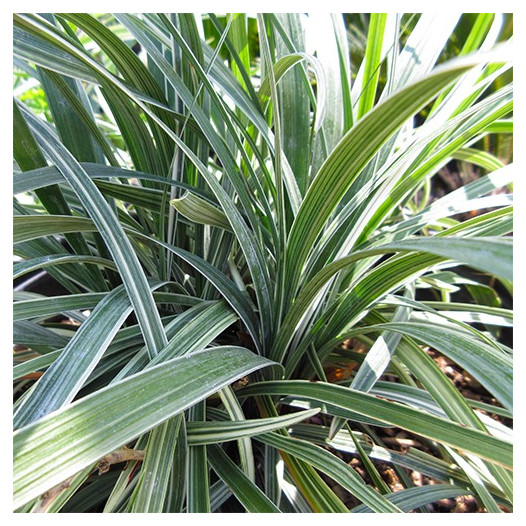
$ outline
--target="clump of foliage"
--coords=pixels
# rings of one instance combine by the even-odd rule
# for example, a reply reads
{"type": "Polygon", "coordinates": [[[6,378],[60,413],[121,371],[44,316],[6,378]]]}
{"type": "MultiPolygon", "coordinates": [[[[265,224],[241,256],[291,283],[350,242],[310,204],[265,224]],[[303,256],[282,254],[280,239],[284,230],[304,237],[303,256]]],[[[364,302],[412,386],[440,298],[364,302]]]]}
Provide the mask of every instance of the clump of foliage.
{"type": "Polygon", "coordinates": [[[15,98],[14,103],[14,279],[44,270],[62,292],[15,290],[14,509],[20,512],[202,512],[241,509],[251,512],[408,512],[440,499],[472,494],[489,513],[512,509],[512,444],[508,422],[512,411],[512,351],[503,335],[512,323],[511,310],[501,300],[512,292],[512,164],[496,157],[486,146],[507,140],[512,131],[512,87],[505,17],[492,14],[353,15],[247,14],[139,14],[93,15],[75,13],[48,15],[14,15],[15,98]],[[465,397],[432,357],[430,348],[475,379],[494,400],[492,405],[465,397]],[[433,189],[440,171],[456,162],[475,168],[480,176],[435,200],[433,189]],[[399,452],[383,443],[382,429],[403,428],[426,447],[399,452]],[[378,460],[393,467],[403,488],[393,492],[378,471],[378,460]],[[435,484],[414,487],[406,469],[434,478],[435,484]],[[368,476],[367,483],[344,459],[359,458],[368,476]]]}

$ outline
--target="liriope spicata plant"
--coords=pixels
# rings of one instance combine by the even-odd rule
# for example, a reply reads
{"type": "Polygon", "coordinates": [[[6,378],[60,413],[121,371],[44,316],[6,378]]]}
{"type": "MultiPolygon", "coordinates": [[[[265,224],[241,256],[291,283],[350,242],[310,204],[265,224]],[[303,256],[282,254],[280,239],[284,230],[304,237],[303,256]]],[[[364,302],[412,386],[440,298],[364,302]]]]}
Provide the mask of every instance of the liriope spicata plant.
{"type": "Polygon", "coordinates": [[[494,14],[234,14],[57,14],[14,15],[14,309],[14,509],[19,512],[386,512],[426,511],[431,502],[471,494],[488,513],[512,510],[512,381],[512,350],[506,337],[512,325],[512,161],[505,147],[513,131],[509,16],[494,14]],[[493,403],[474,400],[456,386],[432,356],[445,358],[480,385],[493,403]],[[441,195],[437,181],[452,166],[479,175],[441,195]],[[401,452],[385,441],[387,431],[402,429],[420,445],[401,452]],[[397,491],[382,478],[380,462],[399,478],[397,491]],[[434,484],[416,486],[407,470],[430,477],[434,484]],[[43,275],[54,284],[52,290],[27,286],[43,275]],[[348,464],[351,457],[361,461],[361,474],[348,464]]]}

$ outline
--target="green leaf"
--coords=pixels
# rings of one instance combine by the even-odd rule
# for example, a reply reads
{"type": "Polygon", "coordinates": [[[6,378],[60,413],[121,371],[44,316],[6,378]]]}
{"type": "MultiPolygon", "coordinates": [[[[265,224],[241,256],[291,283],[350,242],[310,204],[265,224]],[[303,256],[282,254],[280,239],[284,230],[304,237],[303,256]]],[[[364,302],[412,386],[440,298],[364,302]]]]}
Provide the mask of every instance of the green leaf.
{"type": "MultiPolygon", "coordinates": [[[[255,345],[259,348],[261,344],[257,318],[254,313],[254,307],[246,296],[236,287],[234,283],[215,267],[203,259],[190,252],[132,230],[126,229],[129,234],[146,241],[164,247],[186,261],[202,274],[223,294],[225,299],[239,315],[245,324],[254,341],[255,345]]],[[[49,215],[35,216],[29,215],[27,216],[14,216],[13,221],[15,229],[15,238],[17,242],[42,236],[60,233],[64,231],[95,231],[95,226],[91,220],[87,218],[64,216],[53,216],[49,215]]]]}
{"type": "Polygon", "coordinates": [[[352,410],[364,415],[382,420],[396,426],[446,444],[463,451],[470,452],[495,464],[510,468],[512,464],[512,445],[508,442],[494,437],[476,430],[467,428],[453,422],[430,415],[424,412],[409,408],[400,404],[386,401],[367,394],[343,387],[321,382],[311,382],[300,380],[294,381],[270,381],[249,385],[239,392],[239,396],[257,395],[261,394],[274,395],[294,395],[320,401],[325,403],[352,410]]]}
{"type": "MultiPolygon", "coordinates": [[[[375,443],[371,443],[370,437],[360,433],[353,433],[371,459],[375,459],[381,462],[387,462],[393,465],[404,467],[410,470],[420,472],[438,480],[465,487],[470,483],[469,479],[456,465],[414,448],[410,448],[402,453],[384,447],[375,443]]],[[[352,454],[358,454],[359,450],[346,429],[342,430],[330,441],[329,436],[329,427],[310,424],[296,424],[292,430],[292,436],[352,454]]],[[[499,497],[503,503],[502,492],[488,481],[487,482],[492,494],[499,497]]]]}
{"type": "Polygon", "coordinates": [[[187,192],[179,198],[171,200],[170,203],[180,213],[192,221],[201,224],[215,226],[232,232],[232,228],[224,213],[213,205],[192,193],[193,192],[187,192]]]}
{"type": "Polygon", "coordinates": [[[170,341],[154,358],[150,360],[146,349],[144,348],[135,355],[119,372],[113,381],[119,380],[143,369],[206,347],[232,324],[237,318],[235,314],[224,302],[217,301],[209,303],[203,303],[195,306],[181,314],[166,326],[166,331],[170,341]]]}
{"type": "MultiPolygon", "coordinates": [[[[414,250],[462,260],[479,268],[483,267],[489,271],[507,276],[511,268],[511,259],[512,249],[511,240],[495,238],[480,238],[476,239],[444,237],[421,237],[388,244],[367,250],[359,251],[331,263],[317,273],[305,286],[288,312],[282,325],[272,352],[272,357],[281,361],[299,323],[315,299],[320,295],[325,285],[336,273],[355,262],[380,253],[387,253],[391,250],[414,250]],[[492,261],[480,260],[481,256],[491,253],[493,257],[492,261]],[[458,246],[464,248],[459,252],[458,246]]],[[[362,282],[355,283],[347,298],[358,298],[361,303],[355,302],[354,311],[357,315],[363,315],[363,309],[367,307],[374,296],[378,297],[392,290],[391,280],[400,287],[411,273],[416,276],[427,267],[431,267],[440,261],[421,254],[415,254],[399,259],[394,258],[377,267],[363,278],[368,281],[367,286],[362,282]]],[[[345,310],[345,319],[348,324],[355,321],[346,308],[341,307],[348,304],[342,302],[339,310],[345,310]]],[[[289,358],[290,362],[289,371],[297,361],[298,355],[296,351],[289,358]]]]}
{"type": "MultiPolygon", "coordinates": [[[[423,323],[414,322],[390,323],[378,325],[377,329],[385,329],[411,336],[440,351],[458,364],[475,378],[508,409],[512,412],[513,402],[513,376],[512,359],[504,353],[468,332],[442,324],[427,321],[423,323]]],[[[360,328],[360,331],[367,332],[368,329],[360,328]]]]}
{"type": "MultiPolygon", "coordinates": [[[[208,452],[205,446],[195,446],[187,450],[188,463],[187,476],[187,486],[186,501],[187,513],[210,513],[210,498],[209,475],[209,469],[207,461],[208,452]]],[[[190,408],[188,416],[189,421],[203,421],[206,417],[206,408],[204,403],[201,402],[190,408]]]]}
{"type": "Polygon", "coordinates": [[[291,295],[295,294],[301,270],[325,223],[362,169],[383,144],[403,123],[461,74],[469,70],[471,64],[457,61],[447,67],[443,67],[419,81],[401,90],[373,109],[345,135],[327,159],[309,188],[290,233],[286,259],[294,264],[288,269],[287,280],[291,295]]]}
{"type": "Polygon", "coordinates": [[[21,262],[13,265],[13,279],[16,279],[28,273],[50,266],[72,263],[84,263],[95,264],[115,270],[116,268],[115,264],[108,259],[96,256],[82,255],[60,255],[50,255],[21,262]]]}
{"type": "MultiPolygon", "coordinates": [[[[14,141],[14,157],[19,165],[24,170],[41,167],[47,164],[42,151],[28,125],[19,105],[15,102],[13,107],[14,127],[14,135],[18,139],[14,141]]],[[[71,209],[63,194],[62,190],[56,184],[45,188],[39,189],[35,192],[48,212],[54,214],[72,215],[71,209]]],[[[94,267],[88,267],[84,269],[80,269],[84,275],[84,286],[87,281],[96,290],[107,290],[107,286],[99,269],[94,267]]],[[[89,248],[85,239],[80,234],[70,234],[65,236],[74,251],[80,254],[89,254],[89,248]]]]}
{"type": "Polygon", "coordinates": [[[19,320],[47,316],[67,311],[92,308],[107,296],[107,293],[86,293],[84,294],[76,294],[61,296],[44,297],[19,301],[13,303],[13,320],[19,320]]]}
{"type": "MultiPolygon", "coordinates": [[[[79,163],[84,170],[93,180],[114,178],[121,179],[137,179],[141,181],[150,181],[165,186],[173,186],[189,190],[209,199],[213,197],[202,190],[193,187],[181,181],[176,181],[152,174],[94,163],[79,163]]],[[[44,167],[13,174],[13,194],[15,195],[58,183],[64,183],[64,178],[54,165],[44,167]]],[[[133,186],[120,189],[129,191],[133,190],[133,186]]]]}
{"type": "MultiPolygon", "coordinates": [[[[73,400],[85,381],[93,370],[122,324],[131,312],[132,308],[126,289],[122,286],[115,289],[104,298],[98,305],[69,342],[62,352],[32,390],[30,396],[26,397],[14,416],[14,423],[15,429],[40,419],[45,415],[59,408],[73,400]]],[[[160,287],[162,283],[156,283],[153,288],[160,287]]]]}
{"type": "Polygon", "coordinates": [[[14,421],[25,420],[13,437],[16,512],[229,512],[236,497],[248,512],[349,512],[339,489],[357,494],[364,504],[352,511],[421,511],[436,499],[472,494],[488,512],[512,511],[512,430],[493,417],[513,418],[509,409],[466,399],[425,349],[426,344],[452,359],[496,398],[511,408],[512,349],[505,344],[512,328],[512,312],[504,307],[512,295],[513,170],[512,160],[513,98],[510,14],[438,13],[306,14],[82,13],[14,15],[14,275],[28,286],[28,272],[45,273],[70,294],[49,297],[20,290],[14,293],[14,342],[30,348],[14,352],[14,421]],[[403,428],[434,451],[386,449],[375,427],[403,428]],[[146,451],[145,458],[99,476],[94,473],[101,457],[125,445],[146,451]],[[451,160],[475,166],[475,177],[447,193],[451,160]],[[376,472],[375,462],[390,463],[406,489],[392,493],[376,472]],[[339,452],[360,456],[377,492],[342,461],[339,452]],[[338,385],[325,383],[327,367],[348,367],[362,365],[338,385]],[[405,470],[419,472],[441,483],[414,489],[405,470]],[[340,343],[352,336],[369,349],[367,355],[340,343]],[[285,367],[264,375],[256,371],[271,359],[285,367]],[[340,418],[357,423],[336,433],[340,418]],[[248,387],[229,385],[250,373],[248,387]],[[393,374],[397,382],[377,382],[382,373],[393,374]],[[419,301],[401,295],[414,287],[419,301]],[[221,346],[237,341],[251,349],[221,346]],[[421,301],[428,292],[442,301],[421,301]],[[73,324],[56,322],[56,316],[71,318],[73,324]]]}
{"type": "Polygon", "coordinates": [[[46,349],[50,347],[53,349],[64,347],[68,343],[69,339],[63,335],[34,323],[29,321],[21,320],[13,323],[13,343],[18,343],[27,346],[36,350],[36,347],[44,346],[46,349]]]}
{"type": "Polygon", "coordinates": [[[495,156],[487,152],[481,151],[474,148],[460,148],[453,156],[453,158],[479,166],[489,171],[493,171],[504,167],[504,164],[495,156]]]}
{"type": "Polygon", "coordinates": [[[380,63],[384,31],[387,19],[387,14],[383,13],[371,13],[368,32],[368,39],[366,47],[366,52],[364,60],[364,65],[363,77],[364,87],[358,101],[357,120],[363,117],[366,113],[372,109],[374,105],[380,71],[380,63]]]}
{"type": "MultiPolygon", "coordinates": [[[[304,194],[308,183],[309,157],[306,153],[310,146],[310,106],[309,95],[304,82],[305,75],[300,65],[284,75],[277,87],[278,105],[280,113],[279,117],[281,137],[279,137],[284,153],[288,160],[292,171],[297,181],[300,192],[304,194]]],[[[283,13],[276,16],[297,52],[305,52],[305,34],[300,13],[283,13]]],[[[287,47],[277,35],[276,42],[277,60],[289,51],[287,47]]],[[[274,75],[264,77],[263,84],[267,83],[274,75]]],[[[260,89],[259,93],[260,97],[264,91],[260,89]]],[[[278,136],[275,128],[276,141],[278,136]]],[[[276,147],[276,154],[280,151],[276,147]]],[[[278,82],[277,76],[274,82],[278,82]]],[[[265,90],[262,84],[261,88],[265,90]]]]}
{"type": "Polygon", "coordinates": [[[55,216],[47,215],[39,215],[13,216],[13,225],[14,231],[13,242],[18,243],[44,236],[59,233],[89,231],[95,231],[94,223],[88,218],[69,216],[55,216]]]}
{"type": "Polygon", "coordinates": [[[236,347],[218,347],[171,360],[130,377],[112,386],[102,389],[15,432],[13,436],[14,444],[13,458],[14,478],[14,509],[19,507],[115,449],[125,444],[174,415],[179,413],[232,382],[262,367],[273,363],[245,349],[236,347]],[[60,434],[55,433],[60,427],[60,434]],[[213,377],[208,373],[214,371],[213,377]]]}
{"type": "Polygon", "coordinates": [[[319,412],[318,408],[276,417],[264,418],[252,420],[227,421],[223,422],[212,421],[208,422],[188,422],[187,427],[187,436],[189,445],[205,445],[209,444],[229,441],[248,436],[253,436],[257,435],[278,429],[291,426],[299,422],[311,417],[319,412]]]}
{"type": "Polygon", "coordinates": [[[104,240],[118,268],[136,315],[139,320],[149,352],[153,356],[166,344],[166,340],[158,312],[156,307],[143,270],[137,256],[117,219],[107,202],[97,189],[93,182],[74,158],[35,117],[31,116],[29,120],[30,125],[40,140],[43,151],[57,167],[79,197],[104,240]]]}
{"type": "Polygon", "coordinates": [[[273,433],[269,433],[256,437],[257,440],[293,455],[310,464],[317,469],[328,475],[362,501],[365,501],[377,512],[387,513],[398,512],[398,508],[389,503],[383,496],[367,485],[351,467],[337,457],[326,450],[315,445],[302,440],[287,437],[273,433]]]}
{"type": "Polygon", "coordinates": [[[208,459],[209,463],[217,474],[230,489],[247,511],[253,513],[280,513],[280,511],[256,485],[250,481],[234,463],[223,451],[220,446],[214,445],[208,445],[207,448],[209,452],[208,459]]]}
{"type": "Polygon", "coordinates": [[[385,245],[387,247],[406,249],[410,247],[417,250],[449,258],[466,264],[474,268],[507,280],[513,281],[513,247],[511,238],[469,238],[452,236],[436,237],[414,238],[385,245]]]}
{"type": "Polygon", "coordinates": [[[25,375],[39,370],[48,366],[55,361],[62,351],[62,349],[50,352],[36,358],[27,361],[17,365],[13,367],[13,380],[17,380],[25,375]]]}
{"type": "Polygon", "coordinates": [[[37,67],[37,71],[49,105],[52,118],[61,141],[78,161],[103,162],[104,158],[99,148],[93,141],[92,130],[96,129],[93,117],[90,113],[89,101],[81,83],[70,78],[62,76],[52,71],[37,67]]]}
{"type": "Polygon", "coordinates": [[[162,512],[168,489],[169,478],[171,469],[171,460],[173,459],[180,427],[183,419],[181,414],[158,426],[150,432],[147,444],[145,448],[145,457],[141,467],[140,477],[130,498],[131,504],[130,513],[158,513],[162,512]]]}
{"type": "MultiPolygon", "coordinates": [[[[388,500],[399,507],[402,511],[407,512],[430,503],[443,499],[451,499],[465,495],[472,495],[471,491],[461,487],[445,484],[436,484],[411,488],[401,490],[386,496],[388,500]]],[[[370,513],[372,512],[367,505],[361,505],[352,509],[351,512],[356,513],[370,513]]]]}
{"type": "MultiPolygon", "coordinates": [[[[238,239],[244,254],[254,282],[262,319],[263,339],[269,338],[273,312],[270,306],[271,285],[268,274],[268,269],[264,263],[261,247],[256,240],[232,199],[217,179],[213,176],[196,156],[181,140],[176,134],[170,134],[172,138],[198,170],[214,193],[230,223],[238,239]]],[[[157,65],[162,68],[167,79],[183,96],[185,89],[187,98],[187,105],[192,108],[193,115],[199,123],[218,156],[225,167],[225,172],[232,182],[253,228],[257,233],[261,225],[253,216],[252,198],[248,194],[245,185],[240,179],[239,170],[233,162],[230,152],[225,150],[225,146],[199,107],[192,104],[193,98],[181,84],[181,80],[177,76],[173,69],[159,54],[142,28],[139,20],[124,14],[119,14],[118,18],[130,28],[141,42],[155,58],[157,65]]],[[[219,111],[224,114],[224,104],[220,102],[205,73],[175,27],[164,19],[171,34],[183,48],[186,57],[191,61],[207,91],[215,100],[219,111]]],[[[223,121],[226,127],[232,127],[230,120],[225,116],[223,121]]],[[[245,152],[241,147],[240,151],[245,152]]]]}
{"type": "Polygon", "coordinates": [[[28,31],[17,24],[14,24],[13,31],[13,54],[18,57],[45,67],[49,66],[51,58],[53,65],[53,70],[71,77],[91,82],[98,82],[97,76],[91,71],[89,67],[76,57],[72,57],[70,53],[48,42],[43,35],[33,32],[28,31]]]}
{"type": "MultiPolygon", "coordinates": [[[[252,442],[249,437],[240,437],[237,441],[242,471],[248,477],[251,482],[255,482],[256,478],[256,471],[254,453],[252,446],[252,442]]],[[[218,393],[222,402],[231,419],[240,422],[245,421],[245,416],[242,408],[232,388],[230,387],[226,387],[218,393]]]]}

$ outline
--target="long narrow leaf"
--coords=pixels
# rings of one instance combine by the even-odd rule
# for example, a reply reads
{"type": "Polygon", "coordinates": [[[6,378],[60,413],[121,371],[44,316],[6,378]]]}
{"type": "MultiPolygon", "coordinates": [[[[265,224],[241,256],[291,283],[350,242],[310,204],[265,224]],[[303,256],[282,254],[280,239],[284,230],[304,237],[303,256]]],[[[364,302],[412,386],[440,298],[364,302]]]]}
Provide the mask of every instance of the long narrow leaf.
{"type": "Polygon", "coordinates": [[[266,394],[296,395],[324,402],[347,409],[351,409],[362,414],[380,419],[402,428],[445,443],[464,451],[468,451],[499,465],[506,467],[512,467],[512,447],[510,443],[481,432],[463,427],[450,421],[429,415],[421,411],[417,411],[396,403],[388,402],[366,394],[330,384],[319,382],[313,383],[301,380],[296,381],[263,382],[245,387],[241,394],[247,395],[266,394]]]}
{"type": "Polygon", "coordinates": [[[88,465],[170,417],[203,399],[230,383],[253,371],[273,363],[243,348],[223,347],[196,353],[169,361],[128,378],[119,383],[101,390],[46,417],[15,432],[14,437],[14,508],[19,507],[88,465]],[[215,371],[214,378],[205,382],[211,369],[215,371]],[[54,431],[58,428],[62,429],[59,436],[54,431]]]}

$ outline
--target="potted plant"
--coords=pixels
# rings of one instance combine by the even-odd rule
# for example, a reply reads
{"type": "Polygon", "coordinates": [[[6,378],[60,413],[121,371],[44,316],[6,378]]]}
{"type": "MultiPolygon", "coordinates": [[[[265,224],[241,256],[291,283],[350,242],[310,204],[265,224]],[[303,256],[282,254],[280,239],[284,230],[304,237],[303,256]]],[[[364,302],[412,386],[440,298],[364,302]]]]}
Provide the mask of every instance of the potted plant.
{"type": "Polygon", "coordinates": [[[15,279],[43,269],[62,289],[61,295],[15,291],[14,509],[19,512],[198,512],[221,511],[280,512],[388,512],[429,511],[431,502],[469,496],[487,512],[511,511],[512,349],[505,335],[512,323],[512,163],[504,153],[513,131],[509,42],[511,17],[497,14],[257,14],[63,14],[14,15],[14,225],[15,279]],[[454,166],[468,167],[478,175],[440,196],[438,184],[454,166]],[[471,392],[454,375],[470,380],[471,392]]]}

